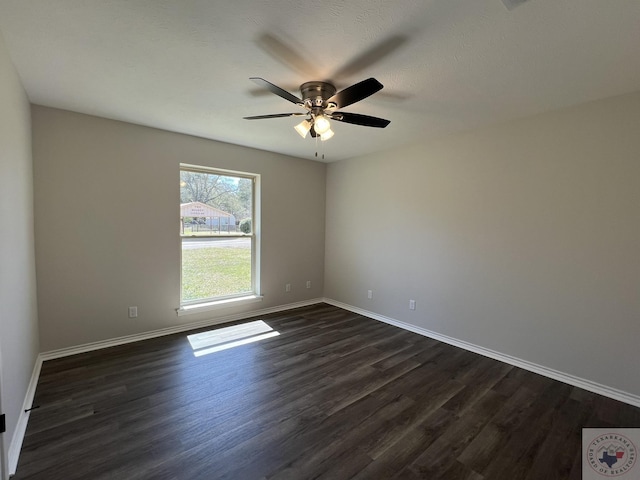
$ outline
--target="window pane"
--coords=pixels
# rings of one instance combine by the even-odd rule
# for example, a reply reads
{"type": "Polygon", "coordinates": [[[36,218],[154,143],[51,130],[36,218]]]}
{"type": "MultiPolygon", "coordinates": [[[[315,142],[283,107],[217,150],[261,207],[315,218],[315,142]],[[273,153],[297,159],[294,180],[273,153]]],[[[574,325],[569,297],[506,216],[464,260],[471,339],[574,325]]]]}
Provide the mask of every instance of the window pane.
{"type": "Polygon", "coordinates": [[[182,238],[182,302],[188,302],[200,299],[208,299],[252,292],[252,279],[251,238],[182,238]]]}
{"type": "Polygon", "coordinates": [[[203,172],[186,171],[182,169],[180,173],[181,199],[181,211],[180,234],[186,236],[221,235],[251,233],[252,202],[253,198],[252,189],[252,182],[250,178],[239,177],[203,172]]]}
{"type": "Polygon", "coordinates": [[[254,188],[254,177],[235,176],[222,171],[183,166],[180,172],[180,234],[182,238],[182,274],[181,297],[182,303],[194,303],[254,293],[254,265],[255,239],[253,234],[254,188]]]}

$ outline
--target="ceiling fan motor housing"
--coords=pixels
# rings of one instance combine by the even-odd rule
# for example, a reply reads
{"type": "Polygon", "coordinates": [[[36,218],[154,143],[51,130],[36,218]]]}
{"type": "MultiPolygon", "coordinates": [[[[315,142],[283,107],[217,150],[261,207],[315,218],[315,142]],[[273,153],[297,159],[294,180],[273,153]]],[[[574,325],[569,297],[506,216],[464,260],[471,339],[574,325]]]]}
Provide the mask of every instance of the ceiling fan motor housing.
{"type": "Polygon", "coordinates": [[[300,87],[301,94],[305,106],[310,109],[324,109],[333,106],[335,109],[335,105],[327,103],[328,99],[335,95],[336,91],[335,86],[326,82],[314,81],[304,83],[300,87]]]}

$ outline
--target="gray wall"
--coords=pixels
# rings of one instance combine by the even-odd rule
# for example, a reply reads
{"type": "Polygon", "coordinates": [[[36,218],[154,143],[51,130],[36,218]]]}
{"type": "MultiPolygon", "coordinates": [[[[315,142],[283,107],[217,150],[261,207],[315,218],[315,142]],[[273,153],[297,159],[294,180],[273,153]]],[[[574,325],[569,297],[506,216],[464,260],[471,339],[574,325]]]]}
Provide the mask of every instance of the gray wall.
{"type": "Polygon", "coordinates": [[[4,459],[14,434],[39,349],[38,344],[36,290],[33,224],[33,184],[31,146],[31,134],[29,102],[5,48],[4,41],[0,35],[0,356],[0,384],[2,410],[7,416],[7,431],[4,435],[4,459]]]}
{"type": "Polygon", "coordinates": [[[322,297],[323,288],[325,204],[325,164],[313,162],[125,123],[38,106],[32,108],[33,132],[38,300],[42,351],[46,351],[129,335],[217,317],[322,297]],[[262,174],[262,302],[200,314],[176,317],[180,291],[179,167],[180,162],[262,174]],[[128,319],[126,308],[131,305],[138,306],[138,318],[128,319]],[[285,293],[285,283],[292,283],[292,292],[285,293]],[[305,289],[306,280],[311,280],[313,289],[305,289]]]}
{"type": "Polygon", "coordinates": [[[327,173],[327,204],[325,297],[634,394],[640,396],[640,377],[637,370],[640,358],[640,93],[617,97],[389,152],[331,164],[327,173]],[[409,311],[408,299],[416,299],[417,310],[409,311]],[[367,289],[375,291],[372,301],[367,299],[367,289]]]}

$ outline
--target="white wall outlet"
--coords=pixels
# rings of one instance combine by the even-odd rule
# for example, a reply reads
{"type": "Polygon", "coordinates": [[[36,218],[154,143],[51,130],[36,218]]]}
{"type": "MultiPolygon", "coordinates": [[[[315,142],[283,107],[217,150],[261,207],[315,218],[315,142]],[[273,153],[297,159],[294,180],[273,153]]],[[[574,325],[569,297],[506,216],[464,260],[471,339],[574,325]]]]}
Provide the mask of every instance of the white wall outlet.
{"type": "Polygon", "coordinates": [[[306,283],[306,288],[309,289],[311,288],[311,282],[309,279],[306,283]]]}
{"type": "Polygon", "coordinates": [[[285,286],[285,291],[287,292],[291,292],[291,284],[289,283],[288,282],[285,286]]]}
{"type": "Polygon", "coordinates": [[[367,293],[367,297],[368,299],[372,299],[373,298],[373,294],[372,290],[368,290],[367,293]]]}
{"type": "Polygon", "coordinates": [[[416,304],[415,300],[411,299],[409,301],[409,309],[411,310],[415,310],[416,308],[416,304]]]}
{"type": "Polygon", "coordinates": [[[138,314],[137,306],[132,306],[128,307],[128,314],[129,318],[135,318],[139,315],[138,314]]]}

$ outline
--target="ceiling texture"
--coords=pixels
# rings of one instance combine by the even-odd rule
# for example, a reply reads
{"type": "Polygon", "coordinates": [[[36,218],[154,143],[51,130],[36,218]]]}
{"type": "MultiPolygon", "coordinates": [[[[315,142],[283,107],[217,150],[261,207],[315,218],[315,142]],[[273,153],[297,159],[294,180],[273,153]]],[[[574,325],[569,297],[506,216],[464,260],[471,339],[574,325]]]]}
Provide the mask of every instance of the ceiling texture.
{"type": "Polygon", "coordinates": [[[296,0],[101,0],[0,0],[0,30],[31,103],[84,113],[299,157],[331,162],[594,100],[640,90],[640,0],[318,0],[311,2],[296,0]],[[385,89],[343,110],[392,120],[384,130],[332,121],[335,136],[326,142],[300,137],[293,128],[299,117],[244,121],[243,116],[305,111],[249,81],[257,75],[299,96],[299,84],[313,80],[333,81],[338,90],[373,76],[383,84],[385,89]]]}

